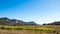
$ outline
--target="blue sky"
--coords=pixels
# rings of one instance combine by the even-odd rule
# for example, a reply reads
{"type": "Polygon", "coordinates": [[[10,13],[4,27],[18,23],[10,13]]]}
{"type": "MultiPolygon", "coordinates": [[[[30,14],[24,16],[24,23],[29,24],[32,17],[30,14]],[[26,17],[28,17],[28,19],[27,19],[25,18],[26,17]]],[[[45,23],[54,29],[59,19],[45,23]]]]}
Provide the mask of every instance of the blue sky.
{"type": "Polygon", "coordinates": [[[39,24],[48,23],[56,21],[60,21],[60,0],[0,0],[0,17],[7,17],[12,19],[16,19],[25,21],[29,22],[27,21],[34,21],[39,24]]]}

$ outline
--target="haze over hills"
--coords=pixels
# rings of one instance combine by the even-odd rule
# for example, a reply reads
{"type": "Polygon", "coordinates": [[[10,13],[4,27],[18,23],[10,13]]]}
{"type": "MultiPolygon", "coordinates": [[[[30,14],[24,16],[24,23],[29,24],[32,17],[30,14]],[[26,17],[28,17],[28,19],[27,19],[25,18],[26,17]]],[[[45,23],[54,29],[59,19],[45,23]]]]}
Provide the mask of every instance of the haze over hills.
{"type": "Polygon", "coordinates": [[[27,22],[20,20],[12,19],[6,18],[8,17],[2,17],[4,18],[0,18],[0,25],[17,25],[15,24],[22,25],[35,25],[37,24],[33,21],[27,22]]]}

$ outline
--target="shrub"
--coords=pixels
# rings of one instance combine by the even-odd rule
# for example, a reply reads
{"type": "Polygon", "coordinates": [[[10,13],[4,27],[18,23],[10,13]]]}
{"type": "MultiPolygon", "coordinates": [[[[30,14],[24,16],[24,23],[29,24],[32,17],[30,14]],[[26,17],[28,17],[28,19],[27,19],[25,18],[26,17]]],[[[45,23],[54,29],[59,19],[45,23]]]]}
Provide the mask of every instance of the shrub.
{"type": "Polygon", "coordinates": [[[9,30],[13,29],[12,28],[4,26],[2,26],[1,29],[9,30]]]}
{"type": "Polygon", "coordinates": [[[15,30],[23,30],[23,28],[12,28],[15,30]]]}
{"type": "Polygon", "coordinates": [[[4,25],[3,27],[2,25],[1,29],[5,29],[4,25]]]}

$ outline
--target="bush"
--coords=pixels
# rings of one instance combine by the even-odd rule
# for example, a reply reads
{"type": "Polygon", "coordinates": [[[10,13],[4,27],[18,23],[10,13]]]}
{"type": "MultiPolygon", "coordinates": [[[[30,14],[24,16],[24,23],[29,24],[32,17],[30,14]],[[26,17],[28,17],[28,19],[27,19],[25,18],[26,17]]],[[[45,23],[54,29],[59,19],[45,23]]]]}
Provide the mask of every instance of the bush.
{"type": "Polygon", "coordinates": [[[1,29],[5,29],[4,25],[3,27],[2,25],[1,29]]]}
{"type": "Polygon", "coordinates": [[[23,30],[23,28],[12,28],[15,30],[23,30]]]}
{"type": "Polygon", "coordinates": [[[11,30],[12,28],[4,26],[2,26],[1,29],[6,30],[11,30]]]}

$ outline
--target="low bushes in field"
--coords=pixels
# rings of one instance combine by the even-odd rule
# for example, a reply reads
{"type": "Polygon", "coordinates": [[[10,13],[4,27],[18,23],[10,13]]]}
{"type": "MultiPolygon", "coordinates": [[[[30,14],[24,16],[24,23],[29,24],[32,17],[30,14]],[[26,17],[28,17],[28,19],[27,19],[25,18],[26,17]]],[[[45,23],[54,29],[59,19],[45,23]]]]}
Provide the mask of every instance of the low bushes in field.
{"type": "Polygon", "coordinates": [[[15,26],[17,27],[13,26],[1,26],[0,28],[4,30],[23,30],[23,28],[19,27],[15,26]]]}
{"type": "Polygon", "coordinates": [[[13,28],[3,26],[0,28],[4,30],[5,28],[5,30],[9,30],[13,28]]]}
{"type": "Polygon", "coordinates": [[[4,30],[35,30],[46,31],[53,31],[55,29],[49,28],[25,28],[22,26],[23,27],[17,26],[1,26],[0,28],[4,30]]]}
{"type": "Polygon", "coordinates": [[[53,31],[55,29],[51,28],[35,28],[35,30],[47,31],[53,31]]]}

